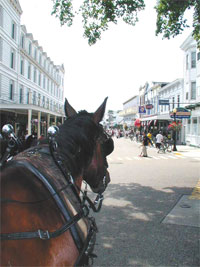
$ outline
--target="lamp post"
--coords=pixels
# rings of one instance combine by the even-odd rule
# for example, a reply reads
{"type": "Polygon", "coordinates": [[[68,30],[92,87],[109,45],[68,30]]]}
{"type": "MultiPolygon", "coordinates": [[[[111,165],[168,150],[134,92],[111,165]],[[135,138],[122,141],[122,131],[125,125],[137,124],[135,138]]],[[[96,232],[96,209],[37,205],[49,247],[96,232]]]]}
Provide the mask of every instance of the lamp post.
{"type": "MultiPolygon", "coordinates": [[[[177,151],[176,144],[176,129],[174,129],[173,132],[173,138],[174,142],[173,147],[173,151],[177,151]]],[[[173,109],[174,122],[176,125],[176,112],[177,112],[176,108],[173,109]]]]}

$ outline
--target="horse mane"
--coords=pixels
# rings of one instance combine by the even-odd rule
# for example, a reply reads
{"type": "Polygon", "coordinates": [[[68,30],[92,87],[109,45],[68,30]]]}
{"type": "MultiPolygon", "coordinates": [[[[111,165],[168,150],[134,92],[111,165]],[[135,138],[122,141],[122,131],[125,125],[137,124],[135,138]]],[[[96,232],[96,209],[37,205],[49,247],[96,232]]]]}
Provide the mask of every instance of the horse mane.
{"type": "Polygon", "coordinates": [[[89,164],[94,152],[95,147],[95,143],[99,133],[98,127],[93,120],[93,113],[89,113],[84,110],[66,119],[64,123],[59,127],[59,131],[56,137],[56,141],[58,145],[57,151],[58,153],[64,161],[65,165],[72,175],[74,177],[78,176],[81,172],[83,168],[84,168],[89,164]]]}

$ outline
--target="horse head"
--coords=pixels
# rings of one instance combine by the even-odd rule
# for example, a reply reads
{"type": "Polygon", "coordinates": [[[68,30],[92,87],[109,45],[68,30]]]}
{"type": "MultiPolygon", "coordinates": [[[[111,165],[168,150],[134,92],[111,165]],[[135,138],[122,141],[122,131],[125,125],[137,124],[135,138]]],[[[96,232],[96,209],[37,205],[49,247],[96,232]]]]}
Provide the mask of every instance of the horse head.
{"type": "Polygon", "coordinates": [[[89,113],[85,111],[80,111],[78,114],[75,110],[69,103],[66,98],[65,103],[65,111],[67,120],[77,120],[77,124],[79,127],[79,131],[82,130],[87,135],[83,134],[83,143],[79,142],[79,152],[77,153],[79,158],[84,157],[85,159],[85,163],[82,167],[82,175],[83,179],[88,183],[94,193],[102,193],[106,189],[107,185],[110,181],[110,177],[109,173],[107,169],[108,165],[106,157],[113,151],[114,147],[113,141],[106,133],[100,123],[102,120],[105,112],[107,97],[99,107],[94,113],[89,113]],[[85,117],[85,124],[83,122],[85,117]],[[88,136],[88,139],[86,139],[86,135],[88,136]],[[80,118],[78,121],[78,117],[80,118]]]}

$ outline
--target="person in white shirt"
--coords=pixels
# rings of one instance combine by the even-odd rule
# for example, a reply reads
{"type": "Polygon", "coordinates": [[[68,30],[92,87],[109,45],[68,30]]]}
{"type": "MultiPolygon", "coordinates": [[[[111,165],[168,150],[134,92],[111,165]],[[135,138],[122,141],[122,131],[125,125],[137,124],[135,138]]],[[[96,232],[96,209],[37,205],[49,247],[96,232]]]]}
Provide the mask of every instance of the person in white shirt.
{"type": "Polygon", "coordinates": [[[163,140],[163,136],[161,132],[161,130],[156,136],[156,148],[160,149],[161,143],[163,140]]]}

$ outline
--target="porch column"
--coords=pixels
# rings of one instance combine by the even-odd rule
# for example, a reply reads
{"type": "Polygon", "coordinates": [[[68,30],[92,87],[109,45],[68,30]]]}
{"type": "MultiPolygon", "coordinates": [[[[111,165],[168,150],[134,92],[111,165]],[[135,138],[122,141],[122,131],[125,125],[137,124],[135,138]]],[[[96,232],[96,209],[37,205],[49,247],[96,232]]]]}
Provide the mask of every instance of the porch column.
{"type": "Polygon", "coordinates": [[[41,122],[41,113],[39,110],[38,115],[38,123],[37,127],[38,129],[37,133],[37,137],[38,139],[41,135],[41,128],[40,130],[41,122]]]}
{"type": "Polygon", "coordinates": [[[56,125],[57,121],[57,116],[54,116],[54,125],[56,125]]]}
{"type": "Polygon", "coordinates": [[[50,125],[50,114],[47,114],[47,131],[50,125]]]}
{"type": "Polygon", "coordinates": [[[28,111],[28,135],[31,135],[32,131],[31,126],[32,115],[32,111],[30,108],[28,111]]]}

